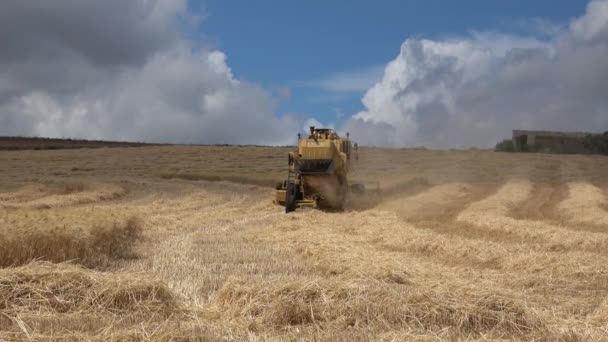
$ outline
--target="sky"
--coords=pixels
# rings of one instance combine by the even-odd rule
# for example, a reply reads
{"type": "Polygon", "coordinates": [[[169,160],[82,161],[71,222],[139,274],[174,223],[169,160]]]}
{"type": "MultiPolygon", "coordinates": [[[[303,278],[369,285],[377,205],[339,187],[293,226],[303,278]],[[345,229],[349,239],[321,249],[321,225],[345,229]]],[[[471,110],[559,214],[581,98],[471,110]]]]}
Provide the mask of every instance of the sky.
{"type": "Polygon", "coordinates": [[[7,0],[0,2],[0,118],[0,135],[40,136],[184,143],[216,143],[282,145],[294,143],[297,132],[312,124],[334,127],[341,132],[349,131],[363,145],[395,147],[425,146],[435,148],[491,147],[500,139],[509,137],[511,129],[542,129],[608,132],[608,0],[412,1],[351,1],[121,0],[7,0]]]}
{"type": "Polygon", "coordinates": [[[190,1],[191,8],[207,16],[201,27],[201,37],[211,40],[225,53],[237,77],[260,82],[270,89],[284,87],[290,88],[291,96],[281,102],[280,111],[312,115],[327,123],[344,121],[345,117],[362,109],[361,99],[366,90],[381,78],[384,66],[398,55],[401,43],[410,37],[438,38],[465,35],[472,30],[506,32],[547,38],[540,25],[567,25],[570,19],[585,12],[586,0],[511,0],[507,1],[467,0],[455,1],[433,0],[388,0],[376,2],[367,0],[307,1],[288,0],[284,1],[264,0],[252,1],[210,0],[206,1],[190,1]]]}

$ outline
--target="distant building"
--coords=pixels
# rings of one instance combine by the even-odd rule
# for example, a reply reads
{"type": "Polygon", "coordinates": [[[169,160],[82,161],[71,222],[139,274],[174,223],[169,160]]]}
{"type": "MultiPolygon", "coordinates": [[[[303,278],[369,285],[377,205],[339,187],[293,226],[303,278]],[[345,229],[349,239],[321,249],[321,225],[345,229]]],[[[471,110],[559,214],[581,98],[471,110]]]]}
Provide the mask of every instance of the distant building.
{"type": "Polygon", "coordinates": [[[544,131],[513,130],[513,142],[519,146],[526,146],[536,149],[540,152],[553,153],[580,154],[589,153],[583,143],[584,138],[592,133],[584,132],[566,132],[544,131]]]}

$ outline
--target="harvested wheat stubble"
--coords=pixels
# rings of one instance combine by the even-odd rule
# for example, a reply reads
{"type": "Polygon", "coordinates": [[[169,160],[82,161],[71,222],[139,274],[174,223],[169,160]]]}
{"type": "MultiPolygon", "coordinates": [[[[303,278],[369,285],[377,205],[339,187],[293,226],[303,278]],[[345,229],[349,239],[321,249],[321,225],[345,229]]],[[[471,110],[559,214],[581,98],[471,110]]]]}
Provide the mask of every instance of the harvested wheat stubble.
{"type": "Polygon", "coordinates": [[[55,189],[42,185],[29,185],[16,192],[0,195],[0,207],[9,208],[32,208],[47,209],[81,204],[85,204],[116,199],[126,194],[126,189],[119,185],[99,183],[90,183],[86,184],[80,183],[68,183],[63,185],[60,189],[55,189]]]}
{"type": "Polygon", "coordinates": [[[377,207],[384,210],[396,212],[402,217],[407,219],[414,218],[418,219],[435,217],[447,214],[452,206],[463,201],[470,195],[471,187],[469,184],[461,183],[449,183],[434,186],[424,191],[405,198],[401,197],[393,198],[384,201],[377,207]]]}
{"type": "Polygon", "coordinates": [[[445,283],[444,293],[454,292],[450,288],[465,288],[472,292],[488,293],[501,294],[509,298],[516,298],[543,309],[548,300],[554,303],[546,315],[554,316],[558,313],[566,316],[575,311],[586,313],[592,310],[597,300],[596,291],[604,291],[608,283],[607,258],[572,251],[566,255],[555,252],[533,251],[526,245],[504,245],[478,240],[464,239],[454,236],[450,237],[400,222],[394,213],[369,211],[362,213],[351,213],[347,215],[325,215],[313,213],[295,218],[298,225],[307,229],[293,229],[289,220],[271,229],[265,228],[251,232],[255,237],[300,254],[309,262],[328,275],[347,279],[363,277],[394,284],[412,284],[422,287],[437,287],[445,283]],[[346,230],[342,229],[345,224],[359,228],[346,230]]]}
{"type": "Polygon", "coordinates": [[[540,221],[544,220],[551,221],[559,221],[560,215],[559,204],[567,198],[568,194],[567,185],[559,183],[535,183],[530,196],[526,201],[522,201],[519,205],[515,205],[511,211],[510,216],[519,220],[531,220],[540,221]]]}
{"type": "Polygon", "coordinates": [[[480,201],[473,203],[458,215],[457,220],[484,227],[484,228],[508,233],[519,238],[521,242],[546,246],[546,251],[576,250],[591,251],[597,253],[604,253],[608,248],[608,235],[604,234],[576,230],[572,227],[566,227],[533,220],[518,220],[509,216],[513,208],[529,199],[534,186],[527,180],[519,179],[508,182],[493,195],[480,201]]]}
{"type": "Polygon", "coordinates": [[[166,341],[178,339],[187,340],[195,336],[207,340],[218,340],[217,335],[204,325],[194,319],[195,314],[184,309],[166,286],[157,280],[141,273],[100,272],[86,269],[72,264],[53,264],[45,262],[35,262],[21,267],[0,269],[0,340],[70,341],[134,341],[153,340],[166,341]]]}
{"type": "Polygon", "coordinates": [[[607,298],[599,304],[595,311],[590,315],[590,321],[600,326],[605,329],[608,328],[608,298],[607,298]]]}
{"type": "MultiPolygon", "coordinates": [[[[102,262],[91,261],[91,271],[72,265],[86,280],[81,290],[63,284],[54,292],[63,302],[44,296],[53,306],[36,301],[43,311],[23,309],[18,293],[43,293],[47,285],[32,285],[28,291],[13,285],[10,299],[0,304],[15,309],[3,317],[0,340],[24,340],[29,333],[34,340],[216,340],[353,340],[503,340],[572,341],[607,340],[604,303],[608,295],[608,255],[602,250],[600,225],[559,218],[558,203],[568,198],[567,183],[605,184],[608,159],[593,157],[500,154],[482,151],[440,151],[363,149],[351,180],[380,181],[386,200],[339,214],[305,210],[287,215],[270,201],[275,193],[269,188],[250,184],[273,184],[286,176],[285,154],[292,149],[206,146],[167,146],[134,149],[0,153],[0,232],[14,240],[40,230],[40,237],[55,231],[61,239],[90,237],[94,227],[123,227],[130,217],[139,217],[143,238],[133,240],[126,254],[137,254],[137,259],[100,251],[102,262]],[[153,283],[169,296],[151,303],[153,315],[144,314],[147,298],[130,313],[116,307],[69,310],[62,288],[96,299],[105,287],[124,288],[153,283]],[[123,187],[129,191],[128,196],[108,197],[94,195],[123,187]],[[82,201],[73,199],[88,193],[96,196],[82,201]]],[[[35,267],[27,284],[63,278],[62,265],[48,265],[51,269],[35,267]]],[[[16,274],[22,280],[26,266],[2,269],[0,275],[16,274]]],[[[44,251],[50,249],[41,244],[34,248],[44,251]]],[[[45,255],[63,260],[56,252],[45,255]]]]}
{"type": "Polygon", "coordinates": [[[38,199],[42,194],[46,192],[47,188],[40,184],[31,184],[23,186],[17,190],[9,192],[0,193],[0,203],[17,203],[35,199],[38,199]]]}
{"type": "Polygon", "coordinates": [[[131,245],[141,236],[141,224],[139,219],[132,217],[120,222],[116,222],[103,225],[94,225],[81,231],[65,227],[61,229],[49,229],[32,227],[18,231],[22,234],[16,235],[10,227],[0,227],[0,267],[22,265],[34,260],[38,259],[56,262],[61,262],[73,260],[90,267],[103,267],[108,265],[111,259],[120,258],[128,258],[134,256],[131,245]]]}

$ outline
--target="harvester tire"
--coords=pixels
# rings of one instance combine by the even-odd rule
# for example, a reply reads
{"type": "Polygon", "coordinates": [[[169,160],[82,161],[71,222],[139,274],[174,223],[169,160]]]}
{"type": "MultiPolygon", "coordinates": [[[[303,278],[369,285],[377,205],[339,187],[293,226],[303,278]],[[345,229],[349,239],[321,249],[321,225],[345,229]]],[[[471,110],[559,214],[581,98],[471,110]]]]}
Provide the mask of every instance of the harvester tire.
{"type": "Polygon", "coordinates": [[[288,183],[287,186],[286,190],[285,207],[285,212],[288,213],[295,211],[297,206],[298,189],[295,183],[288,183]]]}

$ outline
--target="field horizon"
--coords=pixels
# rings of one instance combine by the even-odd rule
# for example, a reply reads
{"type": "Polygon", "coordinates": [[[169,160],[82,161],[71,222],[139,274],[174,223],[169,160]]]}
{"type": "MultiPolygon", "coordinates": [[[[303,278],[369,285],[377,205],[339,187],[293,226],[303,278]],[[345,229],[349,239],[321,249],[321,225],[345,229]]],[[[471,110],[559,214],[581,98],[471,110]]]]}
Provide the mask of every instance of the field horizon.
{"type": "MultiPolygon", "coordinates": [[[[86,139],[80,138],[56,138],[37,136],[0,136],[0,151],[37,150],[71,149],[90,148],[129,147],[171,146],[189,146],[244,147],[261,147],[278,148],[295,147],[295,145],[274,145],[252,144],[214,144],[176,143],[162,142],[158,143],[150,142],[122,141],[86,139]]],[[[408,147],[385,147],[360,145],[361,147],[377,149],[396,150],[421,150],[448,151],[485,150],[493,150],[493,148],[467,147],[469,148],[428,148],[424,146],[408,147]]]]}

